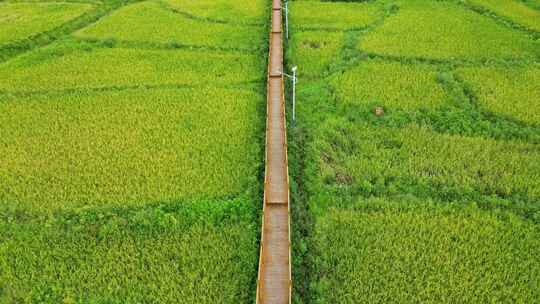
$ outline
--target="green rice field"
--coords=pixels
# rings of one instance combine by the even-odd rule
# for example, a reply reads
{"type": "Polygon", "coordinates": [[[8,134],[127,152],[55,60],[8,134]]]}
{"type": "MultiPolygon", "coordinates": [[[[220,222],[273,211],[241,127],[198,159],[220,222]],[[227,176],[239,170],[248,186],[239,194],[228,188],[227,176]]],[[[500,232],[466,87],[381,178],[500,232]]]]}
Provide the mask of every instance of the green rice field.
{"type": "Polygon", "coordinates": [[[531,1],[415,1],[322,2],[314,1],[295,1],[291,11],[291,37],[286,59],[289,67],[298,65],[297,114],[296,128],[289,130],[292,173],[296,182],[293,188],[293,261],[296,268],[293,296],[297,303],[535,303],[540,296],[540,262],[537,251],[540,240],[540,127],[537,117],[540,106],[539,33],[536,26],[539,9],[531,1]],[[324,12],[337,12],[342,18],[317,17],[324,12]],[[363,6],[362,10],[350,9],[354,5],[363,6]]]}
{"type": "Polygon", "coordinates": [[[74,3],[62,2],[30,3],[4,2],[0,4],[0,26],[2,30],[0,34],[0,46],[12,43],[18,40],[27,39],[39,33],[49,31],[81,15],[93,7],[93,3],[74,3]]]}
{"type": "Polygon", "coordinates": [[[0,145],[0,303],[248,303],[254,297],[258,260],[259,212],[261,189],[257,180],[263,167],[263,144],[267,21],[268,3],[260,3],[246,10],[241,1],[188,5],[184,2],[146,1],[83,1],[74,2],[4,2],[0,11],[0,123],[2,127],[0,145]],[[243,22],[234,22],[237,9],[246,13],[243,22]],[[201,14],[212,8],[214,15],[201,14]]]}
{"type": "MultiPolygon", "coordinates": [[[[270,0],[0,0],[0,303],[255,303],[258,274],[265,161],[266,85],[271,7],[270,0]]],[[[291,0],[288,4],[289,39],[284,39],[284,72],[297,65],[296,120],[292,122],[292,83],[285,77],[292,250],[293,303],[537,303],[540,298],[540,80],[540,2],[536,0],[291,0]]]]}

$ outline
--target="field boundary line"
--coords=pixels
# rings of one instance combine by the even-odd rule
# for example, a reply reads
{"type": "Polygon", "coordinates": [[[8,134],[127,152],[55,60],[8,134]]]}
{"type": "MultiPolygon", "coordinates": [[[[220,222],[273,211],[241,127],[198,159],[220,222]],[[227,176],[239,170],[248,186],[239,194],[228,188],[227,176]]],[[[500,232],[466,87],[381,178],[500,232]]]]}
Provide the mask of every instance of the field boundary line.
{"type": "Polygon", "coordinates": [[[214,52],[223,52],[241,54],[251,54],[254,52],[258,52],[261,50],[257,48],[247,48],[225,47],[205,45],[188,44],[178,41],[160,42],[144,41],[130,40],[108,39],[89,38],[77,36],[70,38],[75,42],[82,42],[91,44],[97,48],[119,48],[130,49],[153,50],[171,51],[178,50],[188,50],[214,52]]]}

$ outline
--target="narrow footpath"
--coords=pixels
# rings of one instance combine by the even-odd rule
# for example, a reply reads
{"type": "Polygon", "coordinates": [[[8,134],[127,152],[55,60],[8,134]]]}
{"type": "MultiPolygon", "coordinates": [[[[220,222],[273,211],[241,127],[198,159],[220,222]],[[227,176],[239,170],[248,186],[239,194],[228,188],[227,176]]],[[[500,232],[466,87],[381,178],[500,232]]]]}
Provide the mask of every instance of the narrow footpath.
{"type": "Polygon", "coordinates": [[[266,134],[266,158],[263,215],[261,234],[261,242],[256,302],[261,304],[290,303],[292,286],[291,274],[289,186],[285,113],[283,67],[282,14],[281,0],[273,0],[272,7],[272,12],[267,83],[267,111],[266,134]]]}

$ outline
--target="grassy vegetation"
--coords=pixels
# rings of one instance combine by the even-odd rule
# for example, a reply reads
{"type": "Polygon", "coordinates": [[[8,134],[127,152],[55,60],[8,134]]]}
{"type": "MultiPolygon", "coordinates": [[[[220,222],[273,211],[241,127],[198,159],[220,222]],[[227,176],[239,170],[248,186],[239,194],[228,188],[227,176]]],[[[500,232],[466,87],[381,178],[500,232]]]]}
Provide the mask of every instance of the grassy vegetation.
{"type": "MultiPolygon", "coordinates": [[[[267,27],[268,3],[261,1],[245,4],[226,1],[182,1],[185,11],[165,1],[150,1],[134,4],[129,0],[92,1],[93,7],[80,16],[46,29],[35,28],[35,35],[0,46],[0,120],[3,129],[0,144],[0,303],[249,303],[254,298],[258,251],[260,186],[257,181],[262,169],[262,139],[264,120],[265,39],[267,27]],[[234,14],[245,11],[242,19],[234,14]]],[[[65,8],[59,16],[66,19],[72,12],[65,8]]],[[[0,33],[8,27],[0,22],[0,33]]]]}
{"type": "Polygon", "coordinates": [[[56,3],[37,3],[33,4],[27,3],[0,3],[0,47],[4,44],[11,43],[54,28],[78,16],[91,9],[93,5],[80,3],[56,3]]]}
{"type": "Polygon", "coordinates": [[[366,105],[375,105],[383,106],[388,109],[403,109],[407,110],[423,108],[436,108],[445,103],[447,96],[444,90],[437,82],[438,71],[432,66],[403,64],[395,62],[386,62],[378,60],[368,60],[361,63],[356,67],[347,71],[343,74],[339,73],[331,78],[331,83],[337,98],[344,103],[358,103],[366,105]]]}
{"type": "Polygon", "coordinates": [[[316,225],[313,238],[318,252],[315,289],[316,303],[411,303],[415,302],[430,303],[490,303],[494,302],[531,303],[540,296],[540,260],[535,250],[540,244],[538,227],[523,220],[510,213],[504,212],[497,215],[483,211],[473,205],[463,206],[459,204],[442,205],[426,201],[372,199],[358,202],[352,208],[331,208],[321,215],[316,225]]]}
{"type": "Polygon", "coordinates": [[[476,96],[477,100],[482,107],[488,111],[520,120],[526,123],[540,125],[540,109],[538,106],[538,100],[540,100],[540,65],[536,64],[528,67],[506,68],[462,68],[457,70],[457,75],[462,78],[469,86],[470,91],[476,96]]]}
{"type": "MultiPolygon", "coordinates": [[[[540,146],[540,130],[536,117],[538,82],[538,42],[532,32],[509,21],[509,17],[478,10],[470,4],[453,1],[379,1],[386,13],[359,30],[349,28],[314,31],[319,22],[297,17],[312,13],[308,6],[291,10],[293,23],[287,61],[289,66],[298,65],[301,77],[297,89],[297,120],[289,135],[293,179],[293,206],[302,206],[293,212],[293,262],[295,303],[440,303],[533,302],[540,296],[540,261],[534,251],[540,241],[540,146]],[[375,106],[382,106],[385,114],[375,115],[375,106]]],[[[342,2],[325,2],[327,11],[340,10],[342,2]]]]}
{"type": "Polygon", "coordinates": [[[225,52],[178,49],[167,50],[139,48],[114,48],[86,43],[67,42],[53,45],[19,57],[5,64],[0,66],[0,73],[6,76],[0,79],[0,91],[25,91],[107,87],[175,85],[201,85],[209,82],[225,84],[240,82],[256,81],[262,79],[261,70],[264,65],[264,59],[256,55],[225,52]]]}
{"type": "Polygon", "coordinates": [[[83,29],[76,33],[78,37],[107,40],[113,39],[142,42],[173,43],[181,45],[244,49],[259,49],[265,40],[265,27],[249,27],[219,23],[211,23],[187,17],[167,9],[164,5],[157,2],[150,1],[133,4],[124,7],[103,19],[99,22],[83,29]],[[147,20],[152,20],[151,24],[147,20]]]}
{"type": "Polygon", "coordinates": [[[418,0],[399,2],[400,8],[396,14],[387,18],[383,25],[367,35],[360,42],[359,47],[369,52],[391,56],[418,57],[422,58],[443,59],[488,60],[496,57],[500,57],[508,59],[533,58],[539,54],[539,44],[531,39],[525,34],[511,30],[486,17],[449,2],[418,0]]]}

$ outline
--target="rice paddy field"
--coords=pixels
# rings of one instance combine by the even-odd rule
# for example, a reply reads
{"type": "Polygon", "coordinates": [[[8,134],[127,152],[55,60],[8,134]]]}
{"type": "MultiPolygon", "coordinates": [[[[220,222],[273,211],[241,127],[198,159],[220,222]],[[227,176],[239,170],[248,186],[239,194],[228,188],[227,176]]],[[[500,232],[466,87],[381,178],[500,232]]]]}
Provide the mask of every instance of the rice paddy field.
{"type": "Polygon", "coordinates": [[[257,0],[247,7],[241,1],[80,1],[2,1],[0,7],[0,303],[248,303],[254,298],[257,269],[261,186],[258,181],[263,166],[267,16],[269,3],[257,0]]]}
{"type": "MultiPolygon", "coordinates": [[[[256,289],[265,158],[266,74],[271,0],[5,0],[0,2],[0,303],[254,303],[256,289]]],[[[297,110],[294,124],[287,104],[289,165],[291,183],[293,303],[536,303],[540,297],[540,4],[535,0],[392,0],[344,1],[291,0],[288,4],[289,38],[285,43],[285,70],[298,65],[297,110]]]]}
{"type": "Polygon", "coordinates": [[[288,67],[297,65],[299,73],[296,128],[290,130],[291,171],[295,181],[293,188],[293,257],[295,278],[293,295],[297,303],[535,303],[540,297],[540,196],[540,70],[539,9],[535,1],[451,1],[414,0],[404,1],[315,1],[300,0],[289,3],[291,28],[287,54],[288,67]]]}

